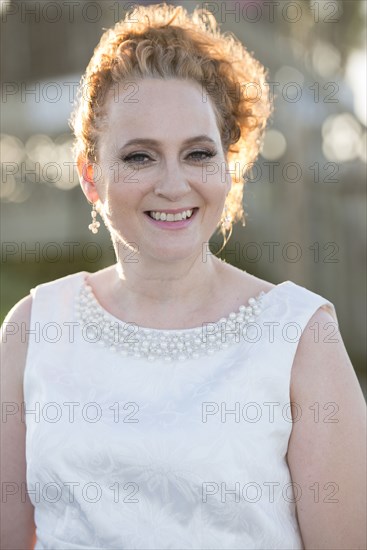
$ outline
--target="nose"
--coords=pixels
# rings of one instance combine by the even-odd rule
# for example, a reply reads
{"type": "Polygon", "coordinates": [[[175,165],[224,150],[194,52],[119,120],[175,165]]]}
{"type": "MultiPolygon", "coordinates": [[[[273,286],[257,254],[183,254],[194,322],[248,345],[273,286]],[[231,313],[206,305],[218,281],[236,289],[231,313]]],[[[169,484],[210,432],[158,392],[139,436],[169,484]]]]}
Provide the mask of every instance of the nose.
{"type": "Polygon", "coordinates": [[[174,202],[177,202],[192,190],[187,180],[181,170],[176,166],[163,170],[161,178],[158,179],[154,188],[154,194],[174,202]]]}

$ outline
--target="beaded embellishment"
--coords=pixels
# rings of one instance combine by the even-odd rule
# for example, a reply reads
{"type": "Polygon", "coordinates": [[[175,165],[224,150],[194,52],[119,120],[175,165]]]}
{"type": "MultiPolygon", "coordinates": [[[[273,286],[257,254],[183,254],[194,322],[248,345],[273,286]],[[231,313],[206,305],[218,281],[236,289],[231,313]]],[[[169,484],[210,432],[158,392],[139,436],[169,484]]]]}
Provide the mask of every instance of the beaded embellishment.
{"type": "Polygon", "coordinates": [[[247,305],[241,305],[238,310],[214,323],[203,323],[201,327],[185,329],[154,329],[141,327],[134,323],[128,323],[117,319],[103,309],[95,297],[90,285],[84,283],[76,299],[76,308],[78,320],[81,324],[84,338],[90,342],[95,342],[108,348],[113,352],[117,352],[124,356],[139,358],[145,358],[150,361],[154,361],[158,359],[166,361],[184,361],[188,359],[196,359],[202,356],[210,355],[239,341],[238,336],[247,330],[246,326],[255,322],[255,318],[261,311],[261,300],[265,294],[263,290],[257,297],[250,298],[247,305]]]}

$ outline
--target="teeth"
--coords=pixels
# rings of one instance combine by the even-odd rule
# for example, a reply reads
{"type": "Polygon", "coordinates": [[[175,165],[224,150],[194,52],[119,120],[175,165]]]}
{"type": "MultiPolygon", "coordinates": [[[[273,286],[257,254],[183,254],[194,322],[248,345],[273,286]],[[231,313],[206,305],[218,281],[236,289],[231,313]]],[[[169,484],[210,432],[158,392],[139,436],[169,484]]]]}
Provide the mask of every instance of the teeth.
{"type": "Polygon", "coordinates": [[[161,221],[180,221],[184,219],[190,218],[192,216],[193,210],[191,209],[192,210],[187,210],[176,214],[154,211],[149,212],[149,214],[153,219],[161,221]]]}

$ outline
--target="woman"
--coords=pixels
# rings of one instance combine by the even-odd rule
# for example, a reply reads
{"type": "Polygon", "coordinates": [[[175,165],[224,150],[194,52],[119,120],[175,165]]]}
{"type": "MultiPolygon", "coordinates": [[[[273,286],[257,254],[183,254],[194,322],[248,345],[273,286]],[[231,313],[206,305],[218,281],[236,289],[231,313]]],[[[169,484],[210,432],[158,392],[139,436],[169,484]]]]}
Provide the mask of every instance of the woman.
{"type": "Polygon", "coordinates": [[[365,548],[364,452],[365,408],[363,396],[339,332],[332,302],[288,280],[276,286],[224,263],[208,251],[207,243],[219,224],[225,234],[241,216],[242,183],[233,167],[254,162],[271,109],[263,68],[234,37],[221,35],[212,16],[197,9],[191,17],[184,9],[165,6],[140,8],[103,35],[86,71],[72,123],[76,138],[76,155],[82,191],[93,206],[91,232],[98,232],[97,210],[109,231],[116,251],[116,264],[93,274],[82,272],[37,287],[10,312],[4,324],[2,373],[6,420],[3,433],[5,442],[2,548],[29,548],[36,533],[36,549],[157,548],[263,548],[365,548]]]}

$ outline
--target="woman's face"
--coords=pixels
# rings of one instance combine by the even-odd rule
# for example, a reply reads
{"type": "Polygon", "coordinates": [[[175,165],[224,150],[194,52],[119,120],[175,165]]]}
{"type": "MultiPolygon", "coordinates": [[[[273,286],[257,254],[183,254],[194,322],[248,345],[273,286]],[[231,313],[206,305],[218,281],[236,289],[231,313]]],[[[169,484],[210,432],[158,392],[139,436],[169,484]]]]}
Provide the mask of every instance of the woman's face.
{"type": "Polygon", "coordinates": [[[231,184],[214,111],[209,97],[203,96],[200,86],[193,81],[173,79],[167,80],[149,78],[135,81],[134,86],[120,86],[109,96],[106,106],[106,117],[105,126],[98,143],[98,158],[101,176],[96,184],[98,194],[113,241],[119,243],[131,243],[132,248],[138,248],[140,254],[163,261],[179,260],[202,253],[203,243],[207,243],[220,219],[226,196],[231,184]]]}

